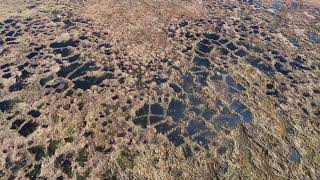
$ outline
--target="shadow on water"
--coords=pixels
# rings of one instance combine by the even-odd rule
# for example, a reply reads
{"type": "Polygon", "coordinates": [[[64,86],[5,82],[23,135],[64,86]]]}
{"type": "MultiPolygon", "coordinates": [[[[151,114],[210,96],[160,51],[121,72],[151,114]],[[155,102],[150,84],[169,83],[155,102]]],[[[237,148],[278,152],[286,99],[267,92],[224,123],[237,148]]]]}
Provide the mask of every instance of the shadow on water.
{"type": "Polygon", "coordinates": [[[294,9],[298,9],[300,5],[301,5],[300,0],[292,0],[291,4],[291,8],[294,9]]]}
{"type": "MultiPolygon", "coordinates": [[[[281,10],[284,5],[283,2],[283,0],[274,0],[272,1],[272,5],[273,9],[277,12],[275,13],[280,13],[281,10]]],[[[291,0],[290,4],[287,6],[289,6],[288,8],[292,10],[297,10],[301,5],[301,0],[291,0]]]]}
{"type": "Polygon", "coordinates": [[[273,0],[272,5],[274,10],[278,13],[281,11],[282,5],[282,0],[273,0]]]}

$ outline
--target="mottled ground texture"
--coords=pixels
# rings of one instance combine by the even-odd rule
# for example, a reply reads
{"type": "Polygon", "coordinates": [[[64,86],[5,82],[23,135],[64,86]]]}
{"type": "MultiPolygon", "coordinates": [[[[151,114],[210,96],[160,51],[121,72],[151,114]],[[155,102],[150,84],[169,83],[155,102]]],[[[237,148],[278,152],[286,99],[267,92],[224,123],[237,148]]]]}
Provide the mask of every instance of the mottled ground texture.
{"type": "Polygon", "coordinates": [[[301,179],[320,179],[320,3],[316,0],[230,0],[226,1],[220,0],[0,0],[0,179],[78,179],[301,179]]]}

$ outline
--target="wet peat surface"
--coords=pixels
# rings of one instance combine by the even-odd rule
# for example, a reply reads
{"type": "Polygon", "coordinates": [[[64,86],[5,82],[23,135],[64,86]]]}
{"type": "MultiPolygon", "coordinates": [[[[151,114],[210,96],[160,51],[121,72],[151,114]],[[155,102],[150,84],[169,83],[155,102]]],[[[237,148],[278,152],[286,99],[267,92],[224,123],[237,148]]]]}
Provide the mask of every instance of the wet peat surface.
{"type": "MultiPolygon", "coordinates": [[[[166,35],[166,41],[173,46],[169,53],[155,54],[148,58],[132,56],[133,50],[114,39],[108,30],[108,26],[99,26],[92,20],[72,12],[47,12],[38,16],[0,18],[0,158],[0,179],[158,179],[190,178],[195,179],[245,178],[254,179],[320,179],[320,54],[320,9],[297,1],[275,1],[271,2],[238,0],[231,3],[221,1],[211,2],[204,1],[207,16],[192,19],[183,16],[173,23],[167,24],[163,29],[166,35]]],[[[69,6],[80,7],[82,3],[70,2],[69,6]]]]}

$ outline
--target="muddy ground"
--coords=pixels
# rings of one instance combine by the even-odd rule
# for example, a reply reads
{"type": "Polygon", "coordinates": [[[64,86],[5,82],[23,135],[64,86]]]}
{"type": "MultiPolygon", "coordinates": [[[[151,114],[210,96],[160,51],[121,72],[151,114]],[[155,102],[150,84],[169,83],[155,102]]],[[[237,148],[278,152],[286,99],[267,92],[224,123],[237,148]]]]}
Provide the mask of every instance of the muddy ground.
{"type": "Polygon", "coordinates": [[[228,0],[156,0],[1,0],[0,6],[0,179],[183,179],[320,179],[320,10],[320,3],[315,0],[282,0],[228,0]]]}

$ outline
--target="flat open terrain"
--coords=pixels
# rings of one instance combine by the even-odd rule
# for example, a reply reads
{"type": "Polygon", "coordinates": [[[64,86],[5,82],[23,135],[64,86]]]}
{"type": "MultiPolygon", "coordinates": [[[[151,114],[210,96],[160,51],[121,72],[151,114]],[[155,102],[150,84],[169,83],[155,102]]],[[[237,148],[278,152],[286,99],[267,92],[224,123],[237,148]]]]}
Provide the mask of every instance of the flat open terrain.
{"type": "Polygon", "coordinates": [[[75,179],[79,180],[90,179],[320,179],[320,2],[315,0],[114,0],[0,0],[0,179],[75,179]]]}

